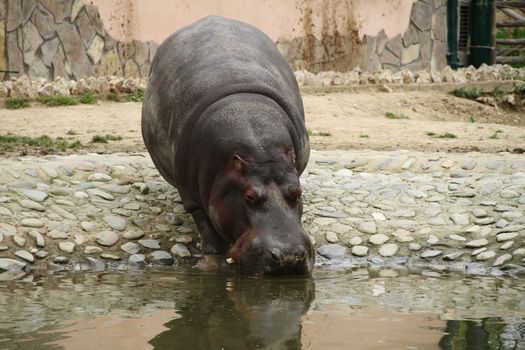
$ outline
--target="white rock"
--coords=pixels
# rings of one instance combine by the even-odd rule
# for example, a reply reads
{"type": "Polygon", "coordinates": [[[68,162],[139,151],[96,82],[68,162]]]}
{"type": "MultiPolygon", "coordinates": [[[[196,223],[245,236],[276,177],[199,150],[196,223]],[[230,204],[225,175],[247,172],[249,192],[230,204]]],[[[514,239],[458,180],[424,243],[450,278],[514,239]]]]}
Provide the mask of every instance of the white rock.
{"type": "Polygon", "coordinates": [[[369,248],[365,246],[359,245],[357,245],[352,247],[351,253],[356,256],[362,257],[367,255],[368,253],[369,248]]]}
{"type": "Polygon", "coordinates": [[[381,245],[388,241],[389,239],[389,237],[384,234],[380,233],[379,234],[375,234],[369,237],[369,242],[375,245],[381,245]]]}
{"type": "Polygon", "coordinates": [[[503,255],[502,255],[497,258],[496,259],[493,264],[493,266],[500,266],[509,261],[512,259],[512,255],[510,254],[505,254],[503,255]]]}
{"type": "Polygon", "coordinates": [[[398,245],[393,243],[389,244],[385,244],[381,246],[379,250],[379,254],[384,257],[390,257],[396,254],[398,250],[398,245]]]}

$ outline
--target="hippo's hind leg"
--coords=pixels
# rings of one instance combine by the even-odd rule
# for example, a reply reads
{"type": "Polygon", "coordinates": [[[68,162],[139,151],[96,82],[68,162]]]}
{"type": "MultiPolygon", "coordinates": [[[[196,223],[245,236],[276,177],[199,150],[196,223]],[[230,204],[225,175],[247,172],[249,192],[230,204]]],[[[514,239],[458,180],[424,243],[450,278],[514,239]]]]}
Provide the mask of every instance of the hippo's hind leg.
{"type": "Polygon", "coordinates": [[[228,249],[228,245],[218,234],[214,228],[209,218],[201,208],[190,211],[193,217],[201,236],[201,248],[203,255],[203,260],[196,266],[203,269],[212,269],[220,266],[228,249]]]}

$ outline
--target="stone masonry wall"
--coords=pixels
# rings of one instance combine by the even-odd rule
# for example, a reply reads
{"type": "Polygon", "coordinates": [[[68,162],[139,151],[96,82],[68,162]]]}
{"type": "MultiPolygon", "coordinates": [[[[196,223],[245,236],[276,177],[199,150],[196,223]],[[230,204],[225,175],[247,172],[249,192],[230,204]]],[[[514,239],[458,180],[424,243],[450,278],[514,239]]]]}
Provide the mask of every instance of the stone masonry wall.
{"type": "Polygon", "coordinates": [[[32,79],[39,78],[54,79],[58,78],[75,79],[92,76],[125,76],[144,77],[148,75],[152,59],[158,46],[155,42],[144,42],[134,41],[125,43],[114,40],[106,31],[99,15],[97,8],[81,0],[0,0],[0,21],[2,21],[1,15],[5,12],[5,41],[6,45],[5,56],[7,70],[19,72],[8,76],[28,75],[32,79]]]}
{"type": "Polygon", "coordinates": [[[388,69],[394,72],[405,69],[414,72],[423,70],[440,71],[447,65],[446,55],[447,51],[446,39],[447,35],[447,21],[446,0],[418,0],[413,5],[408,28],[403,35],[398,35],[392,38],[388,38],[384,31],[379,32],[377,36],[365,36],[363,42],[366,47],[366,54],[361,62],[361,70],[373,72],[383,69],[388,69]]]}
{"type": "MultiPolygon", "coordinates": [[[[0,0],[0,69],[18,72],[0,75],[0,80],[25,75],[32,80],[42,78],[50,81],[60,77],[66,80],[97,76],[147,77],[158,43],[133,40],[125,42],[116,40],[105,29],[97,8],[84,0],[0,0]]],[[[352,16],[351,1],[343,10],[343,22],[348,24],[344,30],[333,26],[336,15],[328,2],[322,2],[322,35],[318,38],[312,31],[312,1],[301,2],[301,20],[304,25],[304,35],[288,41],[278,40],[277,45],[294,70],[304,70],[318,72],[331,70],[345,72],[360,66],[361,71],[373,73],[382,70],[398,71],[405,70],[416,72],[423,70],[441,71],[446,65],[446,0],[418,0],[413,5],[408,28],[404,34],[389,38],[382,29],[377,36],[366,35],[361,39],[357,33],[357,24],[352,16]]]]}

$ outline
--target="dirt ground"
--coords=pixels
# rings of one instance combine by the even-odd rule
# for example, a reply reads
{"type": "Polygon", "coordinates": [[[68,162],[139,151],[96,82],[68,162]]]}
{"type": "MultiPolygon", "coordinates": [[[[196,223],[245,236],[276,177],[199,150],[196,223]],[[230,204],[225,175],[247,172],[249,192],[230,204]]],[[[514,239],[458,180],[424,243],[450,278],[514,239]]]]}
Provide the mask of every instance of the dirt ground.
{"type": "MultiPolygon", "coordinates": [[[[387,150],[406,149],[424,151],[445,151],[466,152],[470,151],[493,152],[507,151],[522,154],[525,150],[525,113],[502,107],[494,107],[465,99],[455,97],[445,92],[426,89],[430,91],[397,90],[393,92],[363,91],[329,92],[303,92],[307,126],[311,133],[312,148],[320,150],[333,149],[364,149],[387,150]],[[389,119],[384,116],[387,111],[406,116],[410,119],[389,119]],[[445,133],[452,134],[457,138],[438,138],[445,133]]],[[[88,150],[97,152],[134,151],[144,151],[140,130],[141,103],[99,102],[95,105],[81,105],[65,107],[46,107],[34,102],[31,108],[16,110],[0,109],[0,135],[11,134],[23,136],[36,136],[45,135],[79,139],[88,150]],[[90,143],[93,135],[111,134],[123,136],[123,140],[102,144],[90,143]]]]}

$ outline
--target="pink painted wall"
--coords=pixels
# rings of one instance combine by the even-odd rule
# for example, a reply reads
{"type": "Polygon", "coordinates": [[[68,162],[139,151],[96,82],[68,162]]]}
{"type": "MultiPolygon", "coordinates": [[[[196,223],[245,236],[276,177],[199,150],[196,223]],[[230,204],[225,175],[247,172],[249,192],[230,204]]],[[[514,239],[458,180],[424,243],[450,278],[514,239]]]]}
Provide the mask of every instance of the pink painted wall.
{"type": "Polygon", "coordinates": [[[89,2],[98,7],[102,19],[111,35],[118,40],[127,41],[134,39],[144,41],[152,40],[159,43],[176,30],[202,17],[209,15],[219,15],[237,19],[250,23],[261,29],[275,41],[292,39],[304,36],[306,15],[311,10],[310,18],[312,25],[308,31],[319,39],[323,31],[333,32],[336,28],[341,34],[357,28],[360,39],[366,34],[377,35],[382,28],[390,38],[404,32],[408,26],[411,8],[415,0],[247,0],[93,0],[89,2]]]}

